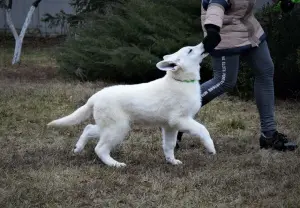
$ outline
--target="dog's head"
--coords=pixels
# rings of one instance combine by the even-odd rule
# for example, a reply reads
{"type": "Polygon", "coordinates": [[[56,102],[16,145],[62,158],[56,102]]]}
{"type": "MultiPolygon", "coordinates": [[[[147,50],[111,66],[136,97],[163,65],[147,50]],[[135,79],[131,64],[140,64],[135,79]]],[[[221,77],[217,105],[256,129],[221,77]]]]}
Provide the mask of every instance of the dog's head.
{"type": "Polygon", "coordinates": [[[163,71],[175,71],[173,72],[180,70],[187,73],[199,73],[200,67],[200,65],[202,61],[208,54],[204,52],[204,48],[203,43],[201,43],[195,46],[187,46],[182,48],[176,52],[172,54],[166,55],[162,58],[165,59],[161,61],[156,64],[157,68],[163,71]]]}

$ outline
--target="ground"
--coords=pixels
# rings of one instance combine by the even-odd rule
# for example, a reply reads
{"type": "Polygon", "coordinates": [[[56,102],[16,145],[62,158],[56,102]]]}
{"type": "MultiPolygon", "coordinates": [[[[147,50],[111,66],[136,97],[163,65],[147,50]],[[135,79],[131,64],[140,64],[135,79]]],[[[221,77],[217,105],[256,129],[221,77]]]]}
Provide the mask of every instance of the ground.
{"type": "MultiPolygon", "coordinates": [[[[0,50],[0,169],[0,207],[162,207],[300,207],[300,152],[279,153],[271,150],[260,150],[258,145],[259,129],[259,119],[254,101],[241,101],[236,98],[224,97],[215,100],[201,109],[197,118],[208,128],[216,145],[218,154],[214,156],[206,155],[200,141],[193,137],[184,135],[180,150],[176,151],[176,155],[184,164],[179,166],[173,166],[166,163],[162,153],[160,129],[135,126],[124,143],[113,151],[113,157],[128,164],[126,168],[116,169],[104,166],[94,153],[95,142],[91,141],[80,155],[73,155],[72,150],[84,126],[91,121],[69,128],[45,128],[48,122],[73,111],[83,99],[104,87],[106,83],[82,83],[75,81],[64,81],[57,73],[57,66],[53,57],[56,48],[47,44],[25,42],[21,65],[11,66],[12,51],[13,45],[2,44],[0,50]]],[[[276,117],[279,129],[299,142],[300,124],[300,103],[276,100],[276,117]]]]}

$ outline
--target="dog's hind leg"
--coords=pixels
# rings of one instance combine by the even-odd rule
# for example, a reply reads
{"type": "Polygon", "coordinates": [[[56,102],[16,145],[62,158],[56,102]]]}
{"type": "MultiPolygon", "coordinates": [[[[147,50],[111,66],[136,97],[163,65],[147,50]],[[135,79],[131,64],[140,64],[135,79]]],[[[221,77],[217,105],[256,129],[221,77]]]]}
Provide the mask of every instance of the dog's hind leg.
{"type": "Polygon", "coordinates": [[[175,129],[164,127],[166,128],[162,128],[163,145],[163,149],[165,157],[167,161],[168,162],[174,165],[178,165],[183,163],[179,160],[175,159],[174,153],[174,149],[176,145],[177,135],[177,130],[175,129]]]}
{"type": "Polygon", "coordinates": [[[179,124],[179,129],[184,132],[186,132],[194,136],[196,136],[200,138],[202,143],[206,149],[207,149],[210,154],[216,154],[216,152],[213,140],[212,140],[210,135],[206,127],[194,120],[190,118],[186,118],[188,119],[182,119],[179,124]]]}
{"type": "Polygon", "coordinates": [[[95,151],[98,156],[102,161],[105,164],[109,166],[120,167],[126,166],[126,164],[125,163],[121,163],[112,158],[110,155],[111,150],[117,145],[121,143],[124,139],[128,132],[130,128],[128,122],[124,122],[117,123],[105,128],[101,129],[101,134],[100,139],[96,147],[95,146],[95,151]]]}
{"type": "Polygon", "coordinates": [[[98,125],[96,125],[88,124],[84,129],[84,130],[77,142],[75,146],[74,153],[78,153],[82,151],[87,143],[90,139],[99,139],[100,135],[100,129],[98,125]]]}

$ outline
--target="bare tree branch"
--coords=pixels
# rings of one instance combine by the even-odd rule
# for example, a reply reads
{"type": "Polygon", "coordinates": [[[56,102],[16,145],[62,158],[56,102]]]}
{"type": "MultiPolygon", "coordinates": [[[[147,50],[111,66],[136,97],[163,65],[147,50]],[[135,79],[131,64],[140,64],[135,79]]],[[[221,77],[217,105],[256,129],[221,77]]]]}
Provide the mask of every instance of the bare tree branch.
{"type": "Polygon", "coordinates": [[[8,2],[8,4],[5,9],[6,11],[6,15],[7,23],[16,41],[18,39],[18,35],[16,30],[12,21],[11,15],[11,11],[13,2],[14,1],[10,0],[8,2]]]}
{"type": "Polygon", "coordinates": [[[12,21],[11,14],[11,9],[6,9],[6,17],[7,23],[16,41],[18,39],[18,35],[16,30],[12,21]]]}
{"type": "Polygon", "coordinates": [[[12,9],[12,5],[13,1],[11,0],[9,0],[8,6],[7,7],[8,9],[12,9]]]}
{"type": "Polygon", "coordinates": [[[7,9],[11,9],[12,7],[12,0],[7,0],[9,1],[5,0],[0,0],[0,8],[7,9]],[[8,1],[8,5],[7,3],[8,1]]]}
{"type": "Polygon", "coordinates": [[[31,21],[32,17],[33,14],[36,8],[42,0],[38,0],[34,1],[27,15],[21,31],[19,36],[16,30],[12,21],[11,15],[12,3],[13,3],[12,0],[9,0],[7,7],[5,4],[3,6],[3,0],[2,1],[0,0],[0,5],[5,8],[6,12],[7,23],[8,23],[10,29],[15,39],[15,48],[12,64],[18,63],[20,60],[21,51],[22,47],[23,40],[27,29],[31,21]]]}
{"type": "Polygon", "coordinates": [[[37,7],[38,7],[39,3],[43,0],[37,0],[33,2],[32,6],[37,7]]]}

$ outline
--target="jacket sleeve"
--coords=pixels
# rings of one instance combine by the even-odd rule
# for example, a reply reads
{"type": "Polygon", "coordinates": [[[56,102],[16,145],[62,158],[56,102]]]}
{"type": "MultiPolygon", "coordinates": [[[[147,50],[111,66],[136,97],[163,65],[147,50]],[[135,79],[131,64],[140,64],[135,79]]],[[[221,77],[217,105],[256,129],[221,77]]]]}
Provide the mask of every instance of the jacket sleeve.
{"type": "Polygon", "coordinates": [[[206,11],[206,16],[205,20],[204,25],[211,24],[215,25],[221,28],[222,28],[223,24],[224,15],[225,11],[226,11],[230,8],[230,4],[229,0],[204,0],[202,1],[203,7],[206,11]]]}

